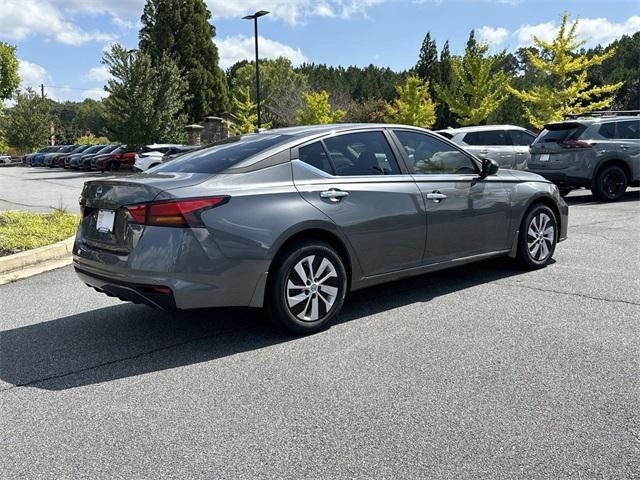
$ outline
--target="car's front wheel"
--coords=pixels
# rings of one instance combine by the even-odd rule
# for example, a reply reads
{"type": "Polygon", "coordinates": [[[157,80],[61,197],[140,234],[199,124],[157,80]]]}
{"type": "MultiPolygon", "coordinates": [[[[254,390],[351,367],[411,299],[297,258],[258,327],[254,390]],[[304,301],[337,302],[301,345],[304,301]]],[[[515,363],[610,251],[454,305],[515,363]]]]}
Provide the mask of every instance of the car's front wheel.
{"type": "Polygon", "coordinates": [[[272,319],[291,332],[304,334],[316,332],[325,328],[337,316],[343,305],[347,288],[347,276],[343,261],[334,248],[324,242],[307,240],[291,245],[279,258],[270,275],[271,279],[267,299],[267,306],[272,319]]]}
{"type": "Polygon", "coordinates": [[[616,165],[612,165],[604,168],[600,171],[594,181],[592,192],[597,198],[603,201],[615,201],[620,199],[625,193],[628,183],[627,175],[623,169],[616,165]]]}
{"type": "Polygon", "coordinates": [[[521,265],[528,269],[539,269],[545,267],[550,261],[554,253],[558,235],[557,221],[553,212],[550,208],[542,204],[537,204],[527,214],[523,220],[520,228],[517,257],[521,265]]]}

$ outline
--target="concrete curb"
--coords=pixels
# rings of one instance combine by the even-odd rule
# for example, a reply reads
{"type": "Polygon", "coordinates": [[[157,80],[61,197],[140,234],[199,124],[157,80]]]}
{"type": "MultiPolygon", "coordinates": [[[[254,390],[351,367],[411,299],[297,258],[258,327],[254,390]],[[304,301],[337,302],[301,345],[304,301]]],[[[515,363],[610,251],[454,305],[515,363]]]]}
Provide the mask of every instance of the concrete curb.
{"type": "Polygon", "coordinates": [[[49,245],[35,249],[6,256],[0,258],[0,276],[4,276],[13,272],[42,263],[65,257],[71,257],[75,236],[62,241],[49,245]]]}

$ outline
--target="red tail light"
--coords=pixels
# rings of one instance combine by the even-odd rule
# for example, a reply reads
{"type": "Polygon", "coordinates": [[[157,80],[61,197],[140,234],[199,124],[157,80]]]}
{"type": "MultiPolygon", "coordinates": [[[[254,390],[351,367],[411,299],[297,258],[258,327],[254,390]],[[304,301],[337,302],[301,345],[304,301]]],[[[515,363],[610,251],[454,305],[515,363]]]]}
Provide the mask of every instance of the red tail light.
{"type": "Polygon", "coordinates": [[[133,223],[158,226],[177,227],[199,227],[203,226],[200,216],[202,211],[222,205],[229,200],[229,196],[218,196],[212,197],[156,202],[148,204],[135,205],[127,206],[126,208],[131,218],[130,222],[133,223]]]}
{"type": "Polygon", "coordinates": [[[593,144],[589,142],[577,140],[564,140],[566,141],[559,142],[559,146],[566,149],[586,148],[590,148],[594,145],[593,144]]]}

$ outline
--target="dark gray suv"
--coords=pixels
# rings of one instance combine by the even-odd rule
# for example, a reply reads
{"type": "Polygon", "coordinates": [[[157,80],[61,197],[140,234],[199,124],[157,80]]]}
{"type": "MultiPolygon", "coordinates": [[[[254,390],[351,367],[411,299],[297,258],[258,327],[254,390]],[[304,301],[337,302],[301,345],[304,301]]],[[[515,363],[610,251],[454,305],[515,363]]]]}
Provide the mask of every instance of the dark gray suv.
{"type": "Polygon", "coordinates": [[[266,306],[277,321],[295,332],[311,332],[324,327],[338,314],[347,292],[396,279],[501,256],[516,257],[525,268],[540,269],[551,261],[557,242],[566,238],[568,209],[556,186],[537,175],[523,171],[499,170],[493,159],[480,160],[445,139],[426,130],[407,126],[345,124],[286,128],[232,138],[215,145],[190,152],[139,175],[86,182],[81,196],[82,216],[73,251],[75,268],[83,282],[109,295],[157,307],[185,309],[226,306],[266,306]]]}
{"type": "Polygon", "coordinates": [[[597,198],[603,201],[614,201],[621,198],[628,186],[640,186],[640,118],[636,116],[603,116],[592,118],[583,118],[547,124],[530,148],[531,154],[528,170],[541,175],[558,185],[563,196],[567,194],[573,189],[584,187],[589,188],[597,198]]]}

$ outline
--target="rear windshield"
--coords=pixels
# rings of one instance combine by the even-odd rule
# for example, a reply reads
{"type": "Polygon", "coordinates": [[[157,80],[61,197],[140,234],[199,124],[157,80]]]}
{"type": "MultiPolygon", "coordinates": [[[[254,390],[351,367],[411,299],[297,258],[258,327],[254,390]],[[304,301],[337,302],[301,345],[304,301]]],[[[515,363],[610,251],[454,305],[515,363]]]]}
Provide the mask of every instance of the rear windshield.
{"type": "Polygon", "coordinates": [[[578,124],[573,123],[569,124],[563,124],[547,125],[541,133],[535,143],[559,143],[568,140],[577,140],[582,133],[586,130],[586,126],[578,124]]]}
{"type": "Polygon", "coordinates": [[[238,163],[268,149],[291,139],[291,135],[262,133],[258,134],[248,134],[229,138],[202,149],[187,153],[170,162],[154,168],[152,172],[172,172],[205,173],[215,174],[233,166],[238,163]]]}

